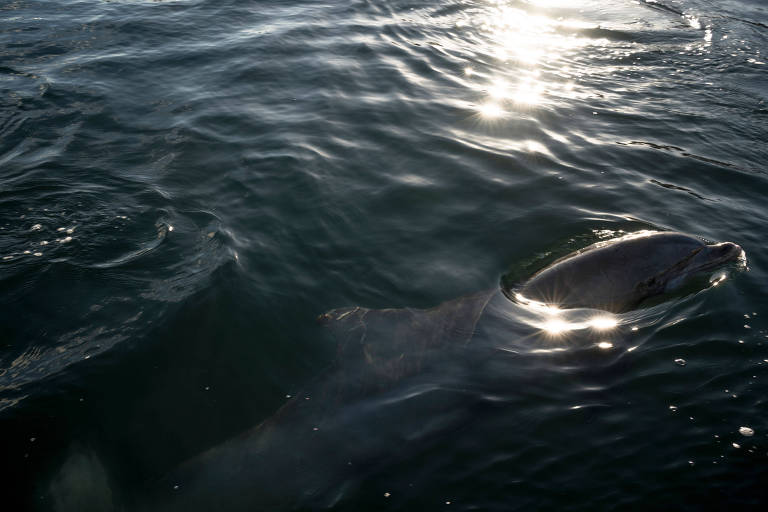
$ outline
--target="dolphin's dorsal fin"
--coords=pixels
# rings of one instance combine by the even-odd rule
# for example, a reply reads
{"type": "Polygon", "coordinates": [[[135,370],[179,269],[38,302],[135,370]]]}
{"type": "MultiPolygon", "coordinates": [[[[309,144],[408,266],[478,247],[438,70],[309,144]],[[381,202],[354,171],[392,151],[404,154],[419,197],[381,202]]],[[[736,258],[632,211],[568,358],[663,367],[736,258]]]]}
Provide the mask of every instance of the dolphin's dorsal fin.
{"type": "Polygon", "coordinates": [[[370,309],[361,307],[343,308],[330,311],[320,316],[318,320],[326,325],[337,340],[338,366],[357,375],[352,379],[365,381],[364,387],[377,386],[393,382],[418,372],[430,352],[445,347],[465,345],[471,341],[476,326],[489,300],[498,290],[494,288],[449,301],[429,309],[402,308],[398,309],[370,309]]]}

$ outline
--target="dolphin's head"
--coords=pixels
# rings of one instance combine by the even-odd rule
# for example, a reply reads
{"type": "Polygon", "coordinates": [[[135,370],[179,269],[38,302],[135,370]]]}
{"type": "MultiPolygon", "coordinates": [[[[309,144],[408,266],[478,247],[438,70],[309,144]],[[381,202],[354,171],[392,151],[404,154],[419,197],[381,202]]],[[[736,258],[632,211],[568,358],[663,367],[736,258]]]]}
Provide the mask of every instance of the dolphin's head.
{"type": "Polygon", "coordinates": [[[677,289],[691,278],[702,273],[710,271],[732,262],[741,261],[745,261],[745,254],[742,248],[737,244],[730,242],[723,242],[721,243],[704,245],[692,252],[689,256],[679,263],[669,271],[668,280],[665,287],[665,291],[669,291],[677,289]]]}
{"type": "Polygon", "coordinates": [[[525,299],[561,309],[582,308],[602,309],[614,312],[623,312],[635,308],[648,299],[678,289],[687,284],[703,284],[696,277],[732,262],[740,262],[740,266],[745,266],[746,258],[741,247],[731,242],[708,244],[698,237],[676,232],[641,231],[616,238],[599,242],[561,258],[532,276],[526,283],[514,290],[515,298],[519,295],[525,299]]]}

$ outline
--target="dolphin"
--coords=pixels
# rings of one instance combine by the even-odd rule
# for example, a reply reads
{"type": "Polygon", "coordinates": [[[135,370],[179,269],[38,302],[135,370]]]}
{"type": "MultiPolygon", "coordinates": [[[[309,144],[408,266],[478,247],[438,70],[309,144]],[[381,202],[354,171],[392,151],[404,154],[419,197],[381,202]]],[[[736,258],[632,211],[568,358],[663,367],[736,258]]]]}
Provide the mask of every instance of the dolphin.
{"type": "MultiPolygon", "coordinates": [[[[638,307],[646,299],[680,288],[695,276],[746,257],[740,246],[731,242],[708,244],[696,237],[676,232],[641,231],[617,238],[601,241],[552,262],[517,287],[486,290],[448,301],[430,309],[345,307],[331,310],[317,317],[336,339],[337,356],[333,371],[294,397],[263,423],[185,462],[159,481],[148,483],[144,493],[128,503],[104,508],[148,511],[231,510],[283,510],[331,508],[344,497],[351,474],[362,480],[390,462],[406,438],[423,447],[444,441],[443,433],[472,421],[471,396],[451,390],[461,390],[463,385],[450,381],[472,371],[495,351],[483,351],[482,339],[515,331],[506,312],[511,300],[525,306],[531,302],[558,308],[591,308],[620,313],[638,307]],[[473,350],[464,350],[472,342],[473,350]]],[[[76,454],[64,466],[49,490],[58,511],[80,510],[82,504],[115,499],[103,466],[94,454],[76,454]],[[69,473],[93,484],[79,493],[69,473]],[[91,487],[103,487],[96,493],[91,487]]]]}
{"type": "Polygon", "coordinates": [[[370,391],[393,383],[420,370],[431,356],[452,346],[465,346],[476,339],[510,332],[511,306],[533,307],[532,311],[547,311],[591,309],[620,314],[641,307],[645,301],[683,288],[700,276],[732,262],[747,263],[743,248],[732,242],[708,244],[700,238],[682,233],[645,230],[598,242],[571,253],[549,264],[518,285],[486,290],[448,301],[429,309],[372,309],[361,307],[338,308],[320,315],[319,321],[329,327],[338,344],[338,365],[344,371],[355,370],[346,380],[350,385],[345,392],[370,391]]]}
{"type": "Polygon", "coordinates": [[[559,259],[533,275],[528,281],[507,295],[522,301],[532,301],[564,309],[580,307],[598,309],[619,313],[634,309],[647,299],[679,289],[696,276],[737,260],[745,260],[744,250],[738,245],[731,242],[708,244],[696,237],[677,232],[640,231],[625,236],[598,242],[559,259]]]}

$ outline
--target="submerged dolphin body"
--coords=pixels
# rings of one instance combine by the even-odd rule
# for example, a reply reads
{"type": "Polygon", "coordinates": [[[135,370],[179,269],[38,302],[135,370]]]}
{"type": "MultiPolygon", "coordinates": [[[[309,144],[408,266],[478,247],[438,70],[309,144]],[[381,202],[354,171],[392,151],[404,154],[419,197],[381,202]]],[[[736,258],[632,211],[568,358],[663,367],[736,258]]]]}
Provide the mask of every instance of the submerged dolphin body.
{"type": "MultiPolygon", "coordinates": [[[[421,451],[431,444],[445,442],[443,433],[474,420],[464,380],[490,353],[482,351],[484,337],[515,332],[504,312],[510,303],[504,294],[522,304],[533,301],[565,308],[572,307],[627,311],[646,299],[680,287],[694,275],[744,257],[741,247],[729,242],[709,245],[697,238],[678,233],[642,232],[594,244],[553,262],[514,290],[488,290],[442,303],[432,309],[373,309],[354,307],[334,309],[319,317],[337,340],[338,355],[334,371],[290,401],[264,423],[186,462],[132,503],[113,509],[178,511],[205,510],[285,510],[333,507],[356,481],[362,481],[398,455],[406,440],[421,451]],[[473,350],[464,350],[471,340],[473,350]]],[[[79,473],[95,475],[89,481],[106,482],[102,467],[94,457],[75,457],[61,472],[88,464],[79,473]]],[[[78,498],[70,489],[58,492],[58,487],[72,487],[56,484],[51,487],[59,511],[80,509],[78,498]]],[[[111,497],[110,490],[106,488],[98,495],[111,497]]]]}
{"type": "MultiPolygon", "coordinates": [[[[465,347],[472,341],[474,350],[482,352],[483,343],[474,338],[511,331],[504,311],[510,303],[504,294],[523,304],[534,301],[563,308],[591,308],[619,312],[638,306],[643,300],[676,289],[696,275],[743,257],[742,248],[731,242],[709,245],[698,238],[679,233],[645,231],[596,243],[549,264],[514,291],[493,289],[450,300],[430,309],[376,309],[349,307],[332,310],[318,317],[338,341],[335,370],[305,396],[290,401],[271,418],[248,433],[212,449],[182,467],[167,482],[180,484],[163,503],[161,510],[189,510],[197,507],[233,510],[266,509],[322,508],[332,506],[346,484],[338,480],[352,468],[356,472],[379,465],[399,449],[403,439],[420,430],[430,421],[410,410],[406,415],[398,410],[409,402],[391,398],[412,393],[401,389],[427,374],[426,383],[438,390],[462,386],[437,384],[451,374],[451,365],[475,367],[465,347]]],[[[429,393],[419,408],[427,417],[449,417],[462,409],[459,397],[440,398],[439,410],[428,410],[437,400],[429,393]]],[[[440,442],[430,434],[417,443],[440,442]]],[[[455,422],[470,421],[459,416],[455,422]]]]}
{"type": "Polygon", "coordinates": [[[740,246],[731,242],[726,242],[709,245],[695,237],[680,233],[643,231],[618,238],[596,243],[562,258],[535,274],[513,294],[515,298],[531,300],[561,308],[585,307],[615,312],[623,312],[634,308],[648,298],[678,289],[695,276],[744,257],[744,252],[740,246]]]}

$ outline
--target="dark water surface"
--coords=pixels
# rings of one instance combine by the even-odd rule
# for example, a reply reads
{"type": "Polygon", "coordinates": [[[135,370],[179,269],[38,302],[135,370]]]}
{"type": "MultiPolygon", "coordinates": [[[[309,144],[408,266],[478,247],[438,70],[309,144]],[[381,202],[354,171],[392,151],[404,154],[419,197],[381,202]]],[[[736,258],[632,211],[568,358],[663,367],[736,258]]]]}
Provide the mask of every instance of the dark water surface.
{"type": "Polygon", "coordinates": [[[434,510],[582,510],[759,508],[768,488],[768,258],[763,248],[768,229],[768,6],[761,0],[529,0],[416,0],[29,1],[0,2],[0,461],[2,510],[434,510]],[[596,241],[640,229],[668,229],[741,244],[750,266],[711,288],[616,317],[613,330],[578,329],[554,337],[543,332],[522,308],[495,294],[471,341],[445,337],[438,348],[424,348],[424,334],[402,334],[395,319],[372,328],[364,351],[315,321],[319,313],[344,306],[425,308],[514,281],[554,258],[596,241]]]}

